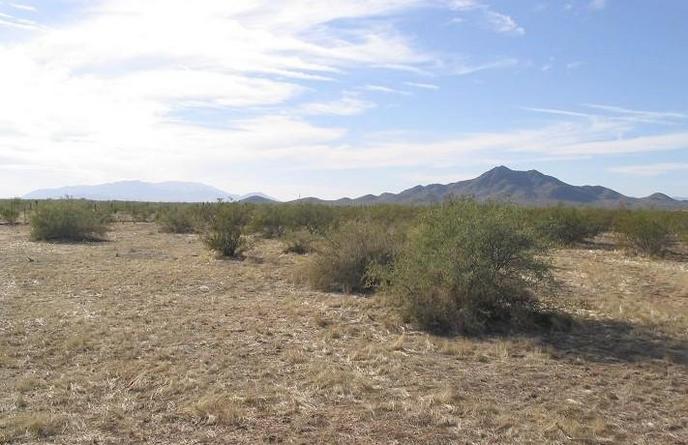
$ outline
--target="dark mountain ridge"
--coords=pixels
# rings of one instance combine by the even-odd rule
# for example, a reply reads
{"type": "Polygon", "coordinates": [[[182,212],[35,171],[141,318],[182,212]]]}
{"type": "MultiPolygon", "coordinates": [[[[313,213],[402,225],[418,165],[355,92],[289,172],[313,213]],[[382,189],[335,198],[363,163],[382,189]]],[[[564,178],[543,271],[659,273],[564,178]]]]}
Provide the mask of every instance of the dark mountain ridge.
{"type": "Polygon", "coordinates": [[[561,204],[585,206],[610,207],[624,206],[633,208],[640,207],[675,208],[688,207],[688,202],[673,199],[664,194],[656,193],[645,198],[629,197],[603,186],[574,186],[535,170],[522,171],[512,170],[504,166],[499,166],[488,171],[476,178],[444,185],[440,184],[419,185],[396,194],[386,193],[379,195],[366,195],[355,199],[345,198],[330,201],[320,200],[316,198],[307,198],[301,201],[324,203],[334,205],[402,204],[428,204],[437,203],[452,198],[471,197],[480,201],[492,200],[509,202],[522,205],[545,206],[561,204]]]}

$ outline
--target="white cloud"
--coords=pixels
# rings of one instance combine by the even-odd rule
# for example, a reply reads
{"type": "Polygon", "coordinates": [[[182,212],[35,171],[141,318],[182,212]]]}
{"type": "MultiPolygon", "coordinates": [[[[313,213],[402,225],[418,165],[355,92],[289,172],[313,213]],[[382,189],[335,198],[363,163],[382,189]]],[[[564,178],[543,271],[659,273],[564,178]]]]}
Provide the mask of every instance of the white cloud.
{"type": "Polygon", "coordinates": [[[472,74],[478,72],[486,70],[507,68],[517,66],[519,62],[514,58],[504,58],[488,62],[476,64],[472,64],[463,62],[452,63],[447,68],[449,73],[460,76],[472,74]]]}
{"type": "Polygon", "coordinates": [[[521,35],[525,35],[525,29],[517,24],[517,23],[511,16],[494,11],[488,10],[486,13],[486,20],[491,29],[499,33],[521,35]]]}
{"type": "Polygon", "coordinates": [[[363,87],[365,90],[373,92],[378,92],[392,94],[409,95],[410,93],[406,91],[401,90],[381,85],[369,84],[363,87]]]}
{"type": "Polygon", "coordinates": [[[7,3],[9,6],[15,9],[23,11],[33,12],[37,12],[37,8],[35,6],[27,4],[13,3],[9,2],[11,3],[7,3]]]}
{"type": "Polygon", "coordinates": [[[376,107],[374,103],[363,99],[352,93],[345,93],[342,98],[334,101],[309,103],[305,104],[300,107],[300,111],[305,114],[316,115],[331,115],[348,116],[360,114],[370,109],[376,107]]]}
{"type": "Polygon", "coordinates": [[[403,83],[405,84],[405,85],[423,89],[433,90],[437,90],[440,88],[437,85],[428,83],[412,82],[408,81],[403,83]]]}
{"type": "Polygon", "coordinates": [[[610,169],[610,171],[620,173],[633,175],[646,176],[650,177],[657,176],[671,172],[678,171],[688,171],[688,163],[657,163],[653,164],[634,165],[614,167],[610,169]]]}

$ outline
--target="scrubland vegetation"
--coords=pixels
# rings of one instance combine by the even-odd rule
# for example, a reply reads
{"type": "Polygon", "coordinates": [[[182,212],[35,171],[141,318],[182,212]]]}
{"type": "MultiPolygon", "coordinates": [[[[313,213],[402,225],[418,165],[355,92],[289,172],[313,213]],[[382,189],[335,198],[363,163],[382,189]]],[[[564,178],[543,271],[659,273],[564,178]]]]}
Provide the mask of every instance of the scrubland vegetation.
{"type": "Polygon", "coordinates": [[[686,245],[688,213],[644,210],[573,208],[529,208],[462,200],[429,207],[330,207],[306,204],[260,205],[224,203],[202,204],[102,203],[70,200],[30,202],[0,202],[6,222],[0,229],[0,413],[0,443],[113,443],[342,442],[457,443],[681,443],[688,434],[688,275],[686,245]],[[217,261],[220,256],[240,261],[217,261]]]}

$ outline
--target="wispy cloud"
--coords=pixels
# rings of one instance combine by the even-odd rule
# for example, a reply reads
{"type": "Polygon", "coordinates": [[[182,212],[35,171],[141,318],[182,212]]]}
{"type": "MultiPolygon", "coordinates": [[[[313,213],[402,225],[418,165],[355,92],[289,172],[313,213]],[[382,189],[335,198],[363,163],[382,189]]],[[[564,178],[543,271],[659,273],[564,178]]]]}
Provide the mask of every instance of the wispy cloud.
{"type": "Polygon", "coordinates": [[[649,124],[674,125],[688,121],[688,114],[675,112],[662,112],[642,110],[635,110],[616,106],[596,104],[586,104],[582,105],[588,110],[595,110],[598,112],[588,111],[577,111],[560,109],[531,107],[520,107],[524,110],[555,115],[584,118],[592,120],[634,124],[649,124]]]}
{"type": "Polygon", "coordinates": [[[463,75],[467,75],[482,71],[496,69],[502,69],[517,66],[519,63],[518,59],[514,58],[503,58],[492,61],[483,63],[472,64],[462,61],[454,62],[450,62],[447,67],[448,73],[461,76],[463,75]]]}
{"type": "Polygon", "coordinates": [[[360,114],[370,109],[375,107],[375,103],[363,99],[352,93],[345,93],[342,98],[334,101],[308,103],[303,105],[298,109],[303,113],[309,115],[329,115],[350,116],[360,114]]]}
{"type": "Polygon", "coordinates": [[[587,107],[611,113],[613,113],[638,122],[655,123],[663,123],[667,124],[678,121],[688,121],[688,114],[675,112],[661,112],[641,110],[636,110],[615,106],[595,104],[585,104],[587,107]]]}
{"type": "MultiPolygon", "coordinates": [[[[478,23],[490,30],[498,33],[507,34],[521,35],[525,34],[525,29],[517,23],[514,18],[504,13],[495,10],[489,5],[483,2],[468,0],[455,0],[449,2],[450,7],[457,11],[465,13],[477,13],[478,23]]],[[[464,17],[455,17],[450,20],[450,23],[462,23],[466,21],[464,17]]]]}
{"type": "Polygon", "coordinates": [[[13,15],[0,12],[0,26],[2,26],[24,30],[32,31],[44,29],[40,24],[33,20],[24,19],[13,15]]]}
{"type": "Polygon", "coordinates": [[[410,95],[408,91],[401,90],[385,86],[384,85],[368,84],[363,87],[364,90],[375,92],[385,93],[389,94],[410,95]]]}
{"type": "Polygon", "coordinates": [[[486,13],[487,22],[491,29],[499,33],[521,35],[525,34],[525,29],[517,24],[517,23],[511,16],[497,12],[488,10],[486,13]]]}
{"type": "Polygon", "coordinates": [[[405,85],[423,89],[432,90],[438,90],[439,86],[434,84],[426,83],[414,82],[408,81],[403,83],[405,84],[405,85]]]}
{"type": "Polygon", "coordinates": [[[27,4],[13,3],[9,2],[8,5],[12,8],[19,10],[33,12],[37,12],[37,8],[34,6],[27,4]]]}
{"type": "Polygon", "coordinates": [[[681,171],[688,171],[688,163],[655,163],[653,164],[633,165],[625,166],[621,166],[610,168],[610,171],[618,173],[652,177],[662,175],[670,172],[681,171]]]}

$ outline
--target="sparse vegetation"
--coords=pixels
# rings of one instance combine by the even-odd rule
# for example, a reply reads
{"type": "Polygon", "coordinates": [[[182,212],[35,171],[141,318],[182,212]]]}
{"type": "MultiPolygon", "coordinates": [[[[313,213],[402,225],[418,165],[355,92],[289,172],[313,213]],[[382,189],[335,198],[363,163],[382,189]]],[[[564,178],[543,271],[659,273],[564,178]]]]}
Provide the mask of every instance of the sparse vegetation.
{"type": "MultiPolygon", "coordinates": [[[[574,321],[567,331],[543,329],[492,333],[512,321],[490,320],[484,336],[436,335],[404,320],[383,293],[360,295],[332,294],[294,285],[292,273],[318,256],[283,255],[284,240],[255,238],[248,261],[209,261],[199,236],[181,237],[159,232],[154,224],[121,219],[111,225],[111,244],[26,244],[30,227],[0,225],[0,310],[3,322],[0,338],[0,442],[29,443],[247,443],[278,441],[301,443],[484,443],[602,443],[672,443],[688,434],[686,413],[688,321],[684,299],[688,276],[681,255],[672,255],[661,261],[648,258],[628,260],[625,251],[608,248],[614,237],[603,236],[587,245],[553,249],[536,258],[553,262],[552,275],[563,284],[555,293],[537,291],[539,306],[574,321]]],[[[396,207],[324,209],[336,216],[330,237],[352,224],[371,225],[365,230],[390,234],[402,257],[422,246],[452,244],[461,226],[482,216],[439,208],[418,209],[420,226],[396,207]],[[402,242],[407,225],[412,232],[408,243],[402,242]]],[[[535,209],[498,210],[487,207],[484,234],[500,233],[491,227],[513,227],[527,236],[533,228],[522,213],[535,209]]],[[[412,257],[423,261],[437,254],[437,274],[453,273],[446,255],[425,247],[412,257]]],[[[99,210],[126,213],[124,204],[98,203],[99,210]]],[[[218,209],[217,205],[195,206],[205,220],[218,209]]],[[[661,213],[657,217],[681,220],[681,214],[661,213]]],[[[428,269],[411,262],[422,278],[428,269]]],[[[478,235],[472,245],[481,246],[485,237],[478,235]]]]}
{"type": "Polygon", "coordinates": [[[531,230],[523,223],[525,216],[523,210],[513,207],[489,204],[484,206],[467,200],[434,209],[424,216],[419,226],[414,229],[394,266],[388,280],[388,290],[405,315],[426,329],[444,332],[482,332],[489,329],[502,328],[529,314],[533,310],[535,302],[531,289],[546,278],[548,266],[539,256],[544,252],[531,230]]]}
{"type": "Polygon", "coordinates": [[[52,202],[45,202],[35,208],[31,217],[31,239],[36,240],[50,241],[54,240],[63,241],[88,241],[101,240],[108,229],[109,214],[86,202],[71,200],[63,200],[52,202]]]}

